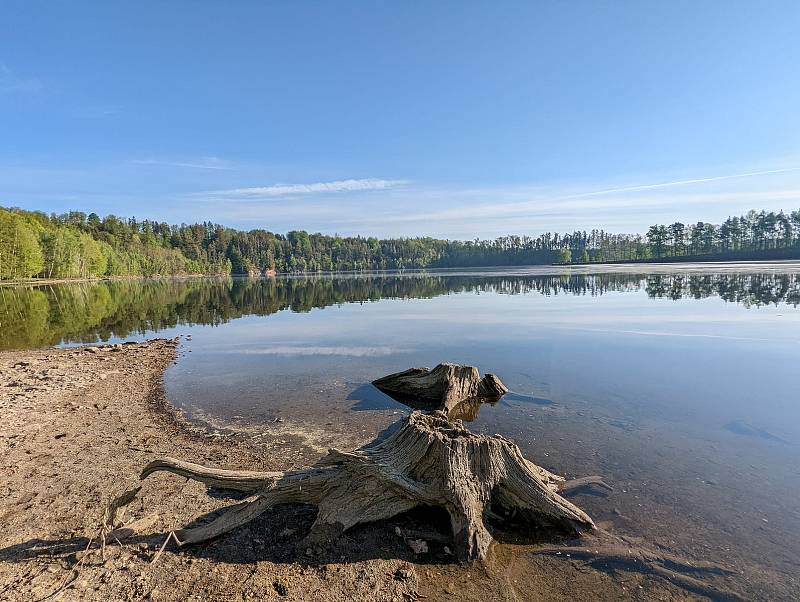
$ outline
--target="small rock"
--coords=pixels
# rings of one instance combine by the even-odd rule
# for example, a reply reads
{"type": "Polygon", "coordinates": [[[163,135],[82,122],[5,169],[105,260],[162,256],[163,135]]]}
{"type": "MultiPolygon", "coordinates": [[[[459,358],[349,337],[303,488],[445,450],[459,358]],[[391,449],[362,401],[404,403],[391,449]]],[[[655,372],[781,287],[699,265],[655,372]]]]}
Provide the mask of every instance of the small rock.
{"type": "Polygon", "coordinates": [[[428,547],[427,542],[421,539],[407,539],[406,542],[415,554],[422,554],[428,552],[428,547]]]}
{"type": "Polygon", "coordinates": [[[395,572],[394,577],[396,580],[405,581],[412,579],[414,575],[412,568],[408,565],[398,567],[398,568],[395,572]]]}

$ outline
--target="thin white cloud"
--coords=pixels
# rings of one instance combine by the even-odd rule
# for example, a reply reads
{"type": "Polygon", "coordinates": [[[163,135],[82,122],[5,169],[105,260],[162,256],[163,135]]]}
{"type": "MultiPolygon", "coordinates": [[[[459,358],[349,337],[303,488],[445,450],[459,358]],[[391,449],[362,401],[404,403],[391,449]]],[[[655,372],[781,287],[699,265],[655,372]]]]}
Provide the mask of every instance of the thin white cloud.
{"type": "Polygon", "coordinates": [[[665,196],[658,189],[686,187],[715,182],[795,172],[800,172],[800,166],[778,169],[746,172],[728,175],[636,185],[565,194],[544,194],[540,191],[522,188],[492,189],[463,191],[458,194],[465,200],[482,196],[484,200],[473,203],[464,203],[458,206],[441,210],[416,213],[405,211],[398,215],[382,217],[382,221],[417,222],[456,220],[460,221],[552,215],[553,210],[561,213],[579,210],[591,210],[618,209],[681,204],[700,204],[756,202],[762,197],[795,201],[800,198],[800,189],[758,191],[738,190],[720,192],[714,191],[665,196]],[[521,196],[532,196],[536,198],[519,201],[501,200],[521,196]],[[644,196],[633,193],[652,191],[658,194],[644,196]],[[606,197],[598,201],[597,197],[606,197]]]}
{"type": "Polygon", "coordinates": [[[408,182],[400,180],[389,180],[372,178],[352,179],[323,182],[292,184],[281,184],[259,187],[251,187],[217,191],[210,193],[215,196],[225,196],[255,199],[307,194],[381,190],[398,187],[408,182]]]}
{"type": "Polygon", "coordinates": [[[782,168],[740,170],[726,175],[677,179],[617,186],[596,182],[582,187],[534,186],[530,185],[470,187],[464,186],[428,185],[397,180],[366,179],[294,184],[189,193],[183,200],[196,208],[198,199],[214,204],[214,219],[239,226],[266,227],[279,232],[297,228],[349,235],[400,236],[422,235],[462,239],[513,234],[535,235],[545,231],[565,231],[601,228],[616,232],[645,232],[649,224],[700,220],[716,222],[749,209],[786,210],[800,206],[800,167],[796,156],[782,168]],[[294,202],[277,202],[289,198],[294,202]]]}
{"type": "Polygon", "coordinates": [[[192,169],[223,170],[229,170],[233,169],[229,161],[216,157],[204,157],[196,160],[184,161],[176,161],[149,159],[132,160],[131,163],[138,165],[158,167],[176,167],[192,169]]]}
{"type": "MultiPolygon", "coordinates": [[[[460,222],[481,222],[485,220],[517,220],[521,218],[556,218],[561,217],[573,219],[584,214],[596,215],[600,212],[631,209],[690,207],[694,205],[720,205],[733,208],[743,207],[761,209],[764,202],[788,201],[792,207],[800,201],[800,188],[783,190],[700,193],[672,195],[647,195],[627,196],[621,193],[617,196],[610,195],[600,201],[589,200],[583,195],[574,195],[521,202],[477,204],[432,212],[405,213],[364,219],[364,223],[421,222],[456,220],[460,222]]],[[[640,213],[631,213],[631,219],[638,220],[640,213]]],[[[678,220],[682,215],[674,215],[678,220]]]]}
{"type": "Polygon", "coordinates": [[[791,167],[787,168],[757,171],[753,171],[728,175],[664,182],[652,184],[636,185],[624,187],[607,189],[572,195],[563,198],[567,199],[606,195],[607,194],[629,192],[681,186],[703,183],[774,174],[800,171],[800,167],[791,167]]]}
{"type": "Polygon", "coordinates": [[[43,84],[39,79],[31,77],[22,77],[15,74],[5,63],[0,63],[0,93],[29,92],[37,92],[43,88],[43,84]]]}

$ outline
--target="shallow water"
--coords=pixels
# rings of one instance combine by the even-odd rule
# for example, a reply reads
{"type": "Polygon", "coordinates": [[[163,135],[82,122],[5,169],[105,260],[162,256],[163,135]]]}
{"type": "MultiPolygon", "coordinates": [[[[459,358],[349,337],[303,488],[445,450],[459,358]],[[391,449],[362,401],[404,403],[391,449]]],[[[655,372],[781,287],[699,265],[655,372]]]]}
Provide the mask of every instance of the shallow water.
{"type": "Polygon", "coordinates": [[[409,410],[371,387],[371,379],[413,366],[432,366],[441,361],[473,364],[500,377],[513,392],[497,404],[483,406],[470,428],[513,438],[531,459],[556,472],[569,475],[602,474],[616,490],[608,495],[584,492],[574,499],[599,521],[609,521],[615,530],[740,568],[757,580],[784,583],[779,592],[793,591],[800,547],[800,407],[797,391],[800,357],[800,265],[782,263],[745,266],[647,266],[567,270],[545,268],[337,277],[129,282],[0,289],[0,348],[188,334],[181,358],[166,374],[167,396],[190,416],[215,427],[250,433],[285,432],[318,456],[332,445],[345,448],[365,442],[409,410]]]}

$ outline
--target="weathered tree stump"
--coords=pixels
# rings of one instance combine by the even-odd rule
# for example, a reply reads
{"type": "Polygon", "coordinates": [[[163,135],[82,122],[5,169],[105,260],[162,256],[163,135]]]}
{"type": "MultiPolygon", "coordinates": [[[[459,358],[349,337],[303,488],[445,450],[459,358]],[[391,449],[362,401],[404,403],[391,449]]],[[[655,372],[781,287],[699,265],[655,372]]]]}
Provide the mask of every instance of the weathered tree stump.
{"type": "MultiPolygon", "coordinates": [[[[480,379],[477,368],[442,363],[432,370],[416,368],[375,380],[374,385],[399,400],[424,401],[435,409],[432,413],[412,412],[392,434],[350,453],[332,450],[313,467],[285,472],[262,472],[214,469],[170,458],[153,461],[144,468],[141,479],[163,470],[205,483],[210,487],[249,493],[246,499],[225,509],[213,522],[171,533],[179,545],[201,542],[226,533],[250,521],[276,504],[297,503],[317,505],[318,513],[308,538],[317,541],[328,540],[357,525],[387,519],[419,506],[440,507],[449,514],[456,556],[465,561],[485,559],[492,541],[484,519],[510,520],[515,524],[579,535],[591,532],[593,537],[566,545],[538,547],[534,553],[561,555],[597,566],[641,571],[664,578],[688,590],[718,599],[741,600],[737,594],[720,585],[699,580],[700,575],[730,575],[731,571],[714,563],[689,561],[663,551],[651,550],[597,528],[589,516],[559,494],[591,485],[611,489],[599,476],[589,476],[568,481],[525,459],[516,444],[499,435],[488,436],[472,433],[454,416],[475,411],[483,401],[497,401],[508,389],[491,373],[480,379]]],[[[113,529],[117,510],[135,498],[140,486],[115,499],[107,512],[108,527],[113,529]]]]}
{"type": "Polygon", "coordinates": [[[414,411],[391,436],[352,452],[330,451],[321,461],[307,469],[274,473],[213,469],[169,458],[154,461],[147,465],[141,475],[142,480],[154,472],[169,471],[217,488],[238,490],[252,494],[249,498],[230,507],[211,523],[174,533],[180,544],[196,543],[221,535],[251,520],[277,503],[306,503],[318,506],[318,513],[309,535],[313,540],[327,540],[356,525],[390,518],[418,506],[439,506],[449,513],[456,553],[461,560],[485,560],[492,538],[483,521],[491,505],[507,510],[516,518],[538,526],[576,534],[595,528],[592,518],[557,493],[566,480],[525,459],[517,446],[500,435],[489,436],[472,433],[458,421],[451,422],[443,411],[430,414],[414,411]]]}
{"type": "Polygon", "coordinates": [[[441,363],[432,370],[425,368],[413,368],[377,379],[372,384],[380,390],[397,400],[424,409],[445,411],[448,415],[460,404],[467,401],[498,401],[509,389],[493,374],[487,374],[481,379],[478,369],[473,366],[441,363]]]}

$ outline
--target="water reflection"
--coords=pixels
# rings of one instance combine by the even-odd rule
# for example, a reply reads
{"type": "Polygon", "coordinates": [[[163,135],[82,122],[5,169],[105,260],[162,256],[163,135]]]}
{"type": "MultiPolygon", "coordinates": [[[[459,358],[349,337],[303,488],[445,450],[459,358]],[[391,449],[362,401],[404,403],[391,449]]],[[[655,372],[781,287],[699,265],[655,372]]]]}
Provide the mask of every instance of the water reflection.
{"type": "Polygon", "coordinates": [[[717,298],[749,307],[783,303],[796,307],[800,302],[800,273],[643,274],[637,273],[519,275],[487,272],[461,275],[428,274],[260,279],[207,279],[107,282],[0,288],[0,349],[36,347],[65,343],[91,342],[145,334],[184,324],[218,325],[247,315],[268,315],[285,310],[304,312],[333,305],[374,302],[384,299],[428,299],[445,295],[462,293],[535,294],[549,296],[562,294],[598,296],[612,292],[645,292],[650,298],[685,299],[717,298]]]}

